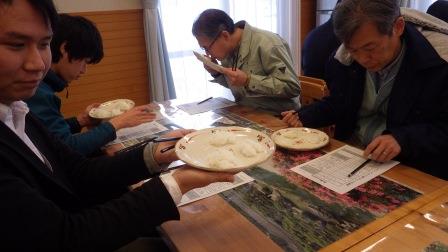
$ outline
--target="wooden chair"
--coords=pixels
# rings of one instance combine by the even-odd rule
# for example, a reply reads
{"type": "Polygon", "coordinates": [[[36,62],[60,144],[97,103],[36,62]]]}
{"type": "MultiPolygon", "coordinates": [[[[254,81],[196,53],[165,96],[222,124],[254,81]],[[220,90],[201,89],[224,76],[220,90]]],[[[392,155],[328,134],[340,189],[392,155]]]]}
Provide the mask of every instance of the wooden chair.
{"type": "Polygon", "coordinates": [[[323,98],[324,97],[329,95],[329,91],[324,80],[305,76],[298,76],[301,86],[301,104],[303,105],[307,105],[312,103],[323,98]]]}
{"type": "MultiPolygon", "coordinates": [[[[314,78],[306,76],[298,76],[301,86],[301,103],[303,107],[321,99],[324,97],[329,95],[329,91],[324,80],[322,79],[314,78]]],[[[319,129],[325,132],[331,137],[333,137],[334,130],[334,126],[330,126],[319,129]]]]}

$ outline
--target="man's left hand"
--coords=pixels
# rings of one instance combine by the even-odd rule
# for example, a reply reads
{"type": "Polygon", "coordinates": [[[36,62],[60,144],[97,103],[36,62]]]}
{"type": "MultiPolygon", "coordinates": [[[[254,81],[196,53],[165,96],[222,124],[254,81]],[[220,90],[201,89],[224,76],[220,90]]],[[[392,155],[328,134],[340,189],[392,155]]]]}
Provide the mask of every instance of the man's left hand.
{"type": "Polygon", "coordinates": [[[98,107],[101,103],[92,103],[94,104],[90,104],[82,113],[77,116],[78,123],[79,123],[81,127],[92,127],[97,125],[102,121],[100,120],[89,117],[89,111],[94,108],[98,107]]]}
{"type": "Polygon", "coordinates": [[[397,156],[401,151],[401,147],[394,137],[389,134],[387,135],[382,135],[375,138],[373,140],[366,148],[363,155],[367,158],[369,155],[372,160],[379,162],[385,162],[389,161],[397,156]]]}
{"type": "Polygon", "coordinates": [[[235,86],[239,86],[243,87],[247,85],[248,75],[244,72],[239,69],[233,70],[230,68],[225,68],[223,72],[223,74],[228,78],[226,78],[229,84],[235,86]]]}

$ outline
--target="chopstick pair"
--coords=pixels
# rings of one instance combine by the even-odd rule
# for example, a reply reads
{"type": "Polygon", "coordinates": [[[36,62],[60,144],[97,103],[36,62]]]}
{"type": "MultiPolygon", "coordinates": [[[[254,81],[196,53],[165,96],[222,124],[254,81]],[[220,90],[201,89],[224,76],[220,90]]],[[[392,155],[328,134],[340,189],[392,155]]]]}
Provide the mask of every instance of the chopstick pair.
{"type": "MultiPolygon", "coordinates": [[[[156,142],[154,143],[162,142],[175,141],[181,139],[182,137],[161,138],[159,138],[156,136],[147,139],[134,145],[124,148],[116,152],[116,154],[117,154],[130,151],[136,149],[140,148],[140,147],[145,145],[150,142],[156,142]]],[[[174,148],[175,145],[171,145],[173,146],[169,146],[161,150],[161,153],[163,153],[173,148],[174,148]]]]}

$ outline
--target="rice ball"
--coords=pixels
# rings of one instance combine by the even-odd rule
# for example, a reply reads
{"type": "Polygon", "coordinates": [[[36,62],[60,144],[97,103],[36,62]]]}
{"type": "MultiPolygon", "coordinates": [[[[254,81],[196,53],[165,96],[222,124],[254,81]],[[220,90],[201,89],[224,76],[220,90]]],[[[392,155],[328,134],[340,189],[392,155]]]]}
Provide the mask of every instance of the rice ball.
{"type": "Polygon", "coordinates": [[[107,110],[99,108],[98,108],[96,109],[95,109],[93,114],[97,117],[102,118],[107,118],[111,116],[112,116],[111,112],[107,110]]]}
{"type": "Polygon", "coordinates": [[[231,150],[225,149],[218,149],[214,151],[213,151],[209,154],[207,159],[210,167],[222,169],[231,168],[236,166],[235,158],[236,158],[234,154],[231,150]]]}
{"type": "Polygon", "coordinates": [[[227,145],[236,143],[236,137],[233,133],[227,132],[217,132],[217,133],[213,135],[213,137],[209,140],[209,144],[213,145],[211,146],[219,147],[227,145]]]}
{"type": "Polygon", "coordinates": [[[128,102],[121,100],[122,101],[118,101],[115,106],[115,109],[118,109],[123,112],[129,110],[131,108],[131,104],[128,103],[128,102]]]}
{"type": "Polygon", "coordinates": [[[264,152],[263,151],[263,147],[258,143],[249,140],[239,144],[239,152],[244,156],[249,158],[258,155],[258,153],[264,152]]]}
{"type": "Polygon", "coordinates": [[[257,152],[253,146],[247,142],[241,142],[238,147],[239,151],[243,156],[248,157],[253,157],[257,155],[257,152]]]}

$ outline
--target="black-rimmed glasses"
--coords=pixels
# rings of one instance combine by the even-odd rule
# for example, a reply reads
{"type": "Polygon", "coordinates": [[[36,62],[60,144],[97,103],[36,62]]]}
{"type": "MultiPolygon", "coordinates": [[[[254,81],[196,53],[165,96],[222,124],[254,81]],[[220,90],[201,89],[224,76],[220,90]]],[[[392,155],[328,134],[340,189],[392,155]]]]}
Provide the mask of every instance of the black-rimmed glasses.
{"type": "Polygon", "coordinates": [[[211,43],[206,47],[201,47],[201,49],[208,53],[221,34],[222,33],[222,29],[221,31],[219,31],[213,39],[211,43]]]}

